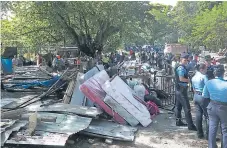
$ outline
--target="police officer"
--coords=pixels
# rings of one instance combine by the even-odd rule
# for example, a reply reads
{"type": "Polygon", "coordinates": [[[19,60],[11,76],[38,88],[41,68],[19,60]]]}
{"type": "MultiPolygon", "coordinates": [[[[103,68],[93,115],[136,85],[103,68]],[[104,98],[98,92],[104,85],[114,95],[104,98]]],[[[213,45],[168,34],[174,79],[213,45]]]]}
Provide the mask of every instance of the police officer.
{"type": "Polygon", "coordinates": [[[206,83],[202,94],[204,98],[209,98],[210,102],[207,108],[207,110],[209,118],[209,135],[208,140],[209,144],[209,148],[216,148],[216,136],[218,128],[219,122],[221,123],[222,135],[223,144],[222,145],[223,148],[227,148],[227,81],[224,80],[224,74],[225,70],[223,65],[218,65],[215,69],[214,73],[215,79],[210,80],[206,83]]]}
{"type": "Polygon", "coordinates": [[[207,73],[206,74],[208,78],[208,80],[213,79],[214,79],[214,68],[216,68],[212,65],[211,64],[212,59],[210,55],[206,55],[208,56],[205,56],[205,63],[207,67],[207,73]]]}
{"type": "Polygon", "coordinates": [[[193,123],[192,118],[190,105],[187,92],[188,88],[189,79],[188,78],[188,72],[186,66],[188,63],[188,56],[190,56],[186,53],[182,53],[181,55],[180,64],[175,70],[176,84],[176,125],[179,126],[183,126],[187,125],[183,123],[181,119],[182,118],[181,115],[182,107],[183,107],[187,123],[189,131],[190,130],[196,131],[196,127],[193,123]]]}
{"type": "Polygon", "coordinates": [[[194,100],[196,112],[196,119],[197,135],[199,139],[204,138],[204,134],[202,124],[203,115],[205,116],[206,126],[206,136],[208,133],[208,128],[207,124],[208,118],[207,110],[206,108],[209,102],[208,102],[206,98],[205,100],[202,96],[203,89],[205,85],[205,84],[208,80],[207,75],[206,77],[207,68],[205,64],[202,63],[197,65],[197,70],[195,74],[192,78],[192,85],[194,93],[194,100]]]}

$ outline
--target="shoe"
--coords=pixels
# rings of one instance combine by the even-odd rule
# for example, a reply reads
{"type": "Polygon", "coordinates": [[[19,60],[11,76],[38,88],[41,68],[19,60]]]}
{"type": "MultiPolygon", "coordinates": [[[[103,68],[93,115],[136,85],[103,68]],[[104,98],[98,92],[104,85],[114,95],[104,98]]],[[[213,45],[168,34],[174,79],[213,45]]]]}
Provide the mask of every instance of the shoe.
{"type": "Polygon", "coordinates": [[[199,134],[197,135],[199,139],[204,139],[205,138],[203,134],[199,134]]]}
{"type": "Polygon", "coordinates": [[[184,123],[180,120],[178,121],[176,121],[176,126],[186,126],[188,125],[184,123]]]}
{"type": "Polygon", "coordinates": [[[197,131],[197,129],[195,125],[191,125],[193,126],[188,127],[188,130],[195,131],[197,131]]]}
{"type": "Polygon", "coordinates": [[[221,140],[220,138],[216,138],[217,143],[218,141],[222,141],[221,140]]]}

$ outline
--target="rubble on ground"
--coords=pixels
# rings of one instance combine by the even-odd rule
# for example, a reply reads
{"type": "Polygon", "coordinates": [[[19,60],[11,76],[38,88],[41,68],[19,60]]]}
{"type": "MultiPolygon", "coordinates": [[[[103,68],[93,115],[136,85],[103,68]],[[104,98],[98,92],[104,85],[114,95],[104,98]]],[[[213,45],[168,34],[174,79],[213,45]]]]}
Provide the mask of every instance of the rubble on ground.
{"type": "Polygon", "coordinates": [[[2,91],[1,110],[2,117],[1,124],[1,145],[9,144],[14,145],[41,145],[64,146],[67,140],[71,135],[80,134],[103,138],[106,139],[106,143],[111,144],[112,140],[133,141],[139,124],[145,127],[149,126],[152,122],[152,117],[144,99],[136,93],[133,89],[129,87],[123,79],[128,76],[139,78],[143,77],[145,72],[155,71],[145,64],[144,66],[135,62],[122,63],[116,67],[120,70],[118,74],[114,74],[108,75],[110,71],[105,71],[103,66],[95,67],[84,74],[75,69],[67,69],[60,73],[51,73],[45,67],[31,66],[26,66],[15,69],[14,75],[3,76],[1,80],[4,87],[2,91]],[[12,97],[8,97],[9,94],[16,94],[12,97]],[[17,92],[23,96],[16,96],[17,92]],[[141,66],[144,70],[142,75],[141,66]]]}

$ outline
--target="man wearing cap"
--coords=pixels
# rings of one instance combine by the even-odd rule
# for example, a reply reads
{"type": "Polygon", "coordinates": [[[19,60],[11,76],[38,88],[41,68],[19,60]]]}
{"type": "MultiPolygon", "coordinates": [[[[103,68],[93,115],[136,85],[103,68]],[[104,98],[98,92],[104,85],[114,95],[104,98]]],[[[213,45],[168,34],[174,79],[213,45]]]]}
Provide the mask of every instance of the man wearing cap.
{"type": "Polygon", "coordinates": [[[205,56],[205,63],[207,67],[207,73],[206,74],[209,80],[212,79],[214,79],[214,66],[212,65],[211,64],[212,59],[210,55],[206,55],[208,56],[205,56]]]}
{"type": "Polygon", "coordinates": [[[182,107],[183,107],[185,115],[186,121],[187,121],[188,129],[191,130],[196,131],[196,127],[193,122],[192,119],[191,110],[189,101],[187,93],[188,85],[188,84],[190,80],[188,78],[188,72],[186,66],[188,63],[188,59],[189,55],[187,53],[183,53],[181,54],[180,65],[175,69],[176,85],[176,121],[176,125],[179,126],[183,126],[187,125],[183,123],[181,119],[182,119],[181,115],[182,107]]]}
{"type": "Polygon", "coordinates": [[[206,75],[207,68],[205,64],[203,63],[197,65],[197,70],[195,74],[192,78],[192,85],[194,93],[194,95],[193,99],[195,104],[196,114],[196,121],[195,119],[197,130],[197,135],[199,139],[204,138],[203,125],[202,127],[203,119],[203,114],[205,118],[206,132],[206,137],[208,134],[208,117],[207,110],[206,108],[209,102],[208,100],[203,98],[202,95],[203,89],[205,85],[205,84],[208,80],[207,76],[206,75]]]}
{"type": "Polygon", "coordinates": [[[219,122],[221,123],[222,135],[222,146],[223,148],[227,148],[227,81],[223,80],[225,70],[223,65],[218,65],[215,69],[214,74],[215,78],[206,82],[203,92],[202,96],[207,99],[210,99],[210,102],[207,108],[207,110],[209,118],[209,134],[208,138],[209,148],[216,148],[216,138],[219,122]]]}

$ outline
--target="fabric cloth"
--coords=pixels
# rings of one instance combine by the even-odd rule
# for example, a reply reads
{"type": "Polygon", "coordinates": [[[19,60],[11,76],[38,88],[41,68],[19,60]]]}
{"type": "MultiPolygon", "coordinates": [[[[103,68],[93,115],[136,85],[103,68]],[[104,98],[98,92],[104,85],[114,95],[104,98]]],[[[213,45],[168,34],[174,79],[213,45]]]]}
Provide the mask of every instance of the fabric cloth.
{"type": "Polygon", "coordinates": [[[210,98],[212,100],[220,102],[224,102],[227,103],[227,81],[226,81],[222,78],[217,78],[207,81],[203,90],[203,94],[202,94],[204,98],[210,98]]]}
{"type": "Polygon", "coordinates": [[[208,80],[207,76],[202,74],[201,72],[197,71],[196,73],[192,78],[192,86],[194,90],[194,91],[203,92],[203,87],[204,89],[205,84],[208,80]]]}

